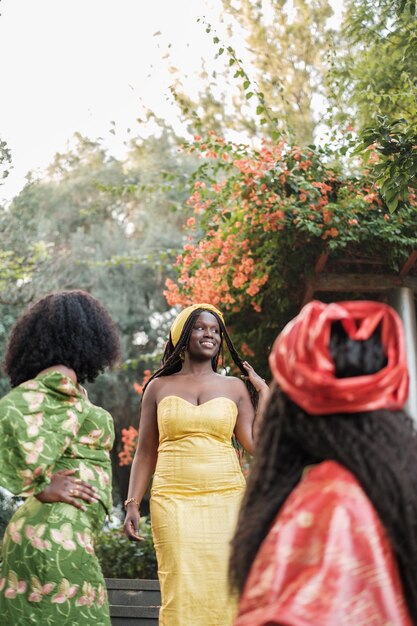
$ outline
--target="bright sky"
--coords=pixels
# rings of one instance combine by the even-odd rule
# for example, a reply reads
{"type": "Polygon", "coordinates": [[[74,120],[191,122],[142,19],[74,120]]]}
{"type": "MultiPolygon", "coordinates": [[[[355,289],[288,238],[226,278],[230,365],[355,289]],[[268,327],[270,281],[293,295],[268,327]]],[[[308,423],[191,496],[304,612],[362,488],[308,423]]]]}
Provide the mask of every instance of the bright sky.
{"type": "Polygon", "coordinates": [[[0,56],[1,62],[0,137],[7,142],[12,152],[14,170],[0,190],[0,197],[11,198],[22,188],[27,171],[46,167],[57,151],[63,150],[76,130],[93,139],[100,137],[114,154],[121,154],[127,128],[138,131],[136,120],[143,110],[141,102],[164,117],[172,115],[173,107],[169,100],[169,87],[173,79],[170,60],[166,58],[169,42],[173,64],[191,73],[201,67],[201,56],[213,56],[213,44],[201,23],[196,23],[199,16],[215,20],[217,0],[42,0],[0,0],[0,56]],[[116,137],[109,132],[113,127],[111,121],[116,122],[116,137]]]}
{"type": "MultiPolygon", "coordinates": [[[[92,139],[101,138],[112,154],[122,156],[128,128],[137,135],[140,129],[136,121],[146,106],[175,125],[176,110],[170,99],[169,88],[173,81],[172,66],[181,67],[181,75],[194,76],[202,66],[202,59],[213,60],[215,50],[211,38],[198,18],[204,17],[222,33],[219,21],[221,0],[0,0],[0,55],[1,63],[0,86],[0,138],[6,141],[12,152],[13,169],[5,184],[0,189],[0,199],[11,199],[24,185],[26,172],[44,168],[51,162],[55,153],[64,150],[73,134],[78,131],[92,139]],[[115,135],[109,132],[115,127],[115,135]]],[[[336,6],[342,0],[331,0],[336,6]]]]}

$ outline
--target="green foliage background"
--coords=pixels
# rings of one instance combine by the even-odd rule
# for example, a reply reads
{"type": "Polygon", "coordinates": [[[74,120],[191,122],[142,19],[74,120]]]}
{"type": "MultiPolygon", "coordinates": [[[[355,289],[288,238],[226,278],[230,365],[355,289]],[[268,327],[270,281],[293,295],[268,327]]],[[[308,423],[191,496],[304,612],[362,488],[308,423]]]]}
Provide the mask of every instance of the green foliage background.
{"type": "Polygon", "coordinates": [[[140,542],[132,542],[124,535],[121,529],[114,529],[104,530],[96,536],[95,543],[95,551],[101,565],[105,578],[150,579],[157,579],[157,568],[156,557],[153,545],[150,524],[148,518],[141,518],[140,527],[140,533],[144,540],[140,542]]]}

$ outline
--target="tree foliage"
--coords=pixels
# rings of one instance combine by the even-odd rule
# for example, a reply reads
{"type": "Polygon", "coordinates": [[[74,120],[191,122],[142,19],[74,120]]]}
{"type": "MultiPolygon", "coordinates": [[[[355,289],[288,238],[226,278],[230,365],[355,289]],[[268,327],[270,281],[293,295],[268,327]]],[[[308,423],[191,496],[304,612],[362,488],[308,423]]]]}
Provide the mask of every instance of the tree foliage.
{"type": "Polygon", "coordinates": [[[334,112],[332,122],[352,123],[360,134],[359,152],[373,145],[381,157],[370,173],[378,184],[391,212],[407,199],[410,191],[414,193],[417,188],[417,85],[416,79],[417,53],[417,22],[415,10],[416,3],[408,0],[378,0],[349,0],[346,4],[346,11],[334,60],[333,70],[329,75],[329,90],[334,112]]]}
{"type": "Polygon", "coordinates": [[[185,306],[197,301],[206,300],[225,309],[235,331],[254,354],[264,354],[273,336],[299,307],[305,294],[306,284],[320,255],[330,252],[333,260],[360,252],[370,258],[383,258],[385,265],[393,271],[398,270],[412,250],[417,246],[417,225],[416,196],[411,194],[394,215],[390,215],[387,205],[369,181],[366,169],[358,170],[355,175],[346,175],[329,150],[309,147],[303,150],[281,142],[277,144],[265,141],[259,150],[229,143],[212,133],[205,141],[197,135],[189,149],[201,152],[205,161],[196,175],[192,194],[188,201],[195,214],[188,219],[189,239],[176,261],[177,280],[167,279],[167,297],[169,304],[185,306]]]}
{"type": "MultiPolygon", "coordinates": [[[[29,279],[38,263],[42,259],[44,252],[41,244],[34,247],[29,246],[19,255],[13,247],[14,232],[17,225],[11,226],[7,210],[5,206],[0,206],[0,234],[2,245],[0,249],[0,302],[4,304],[15,302],[19,297],[19,287],[24,281],[29,279]]],[[[12,167],[12,163],[11,152],[8,147],[6,142],[0,139],[0,188],[9,174],[12,167]]]]}
{"type": "Polygon", "coordinates": [[[410,198],[415,196],[417,189],[417,132],[403,117],[390,123],[385,117],[377,116],[377,124],[373,127],[364,128],[361,134],[362,142],[355,152],[365,151],[372,146],[379,155],[378,162],[373,165],[370,176],[379,188],[390,211],[395,211],[399,205],[403,206],[410,198]]]}
{"type": "Polygon", "coordinates": [[[4,180],[9,174],[11,166],[11,162],[12,158],[11,156],[11,152],[6,142],[0,138],[0,185],[3,184],[4,180]]]}
{"type": "Polygon", "coordinates": [[[348,0],[339,38],[334,70],[330,77],[334,82],[334,93],[337,97],[337,118],[355,118],[355,124],[358,129],[369,126],[376,121],[376,116],[381,115],[393,119],[400,117],[406,117],[412,125],[417,124],[417,112],[415,70],[417,59],[417,20],[407,9],[398,14],[399,4],[388,0],[373,1],[369,0],[348,0]]]}
{"type": "Polygon", "coordinates": [[[271,0],[262,3],[251,0],[223,0],[223,18],[227,24],[227,38],[220,36],[215,26],[202,21],[207,35],[212,37],[218,63],[212,74],[203,68],[206,79],[206,86],[196,99],[190,96],[179,77],[174,81],[173,92],[189,124],[190,131],[204,133],[211,129],[222,135],[227,134],[232,130],[244,132],[248,136],[259,136],[261,125],[266,136],[278,132],[288,134],[295,143],[310,144],[317,121],[313,103],[320,93],[324,92],[322,74],[331,32],[328,21],[332,13],[328,0],[271,0]],[[225,65],[221,66],[221,59],[225,59],[225,65]]]}
{"type": "Polygon", "coordinates": [[[121,528],[104,530],[98,533],[95,539],[95,552],[102,568],[103,574],[106,578],[143,579],[157,579],[157,567],[156,556],[153,544],[150,521],[147,518],[141,517],[139,531],[144,540],[140,542],[133,542],[128,539],[121,528]]]}
{"type": "MultiPolygon", "coordinates": [[[[205,135],[209,129],[226,138],[232,129],[240,131],[249,141],[253,136],[256,142],[262,136],[277,140],[283,137],[291,143],[303,146],[312,145],[317,122],[328,124],[334,137],[348,126],[356,129],[358,139],[345,144],[344,153],[353,149],[365,159],[371,147],[379,154],[378,163],[369,163],[369,177],[381,192],[390,211],[394,211],[416,191],[417,99],[415,75],[417,60],[417,22],[415,14],[415,3],[408,0],[347,0],[340,32],[336,33],[329,28],[330,7],[327,0],[270,0],[266,2],[251,0],[223,0],[229,37],[226,42],[213,25],[205,23],[207,34],[212,37],[217,59],[226,58],[226,67],[215,72],[198,100],[188,97],[178,78],[173,90],[191,129],[205,135]],[[326,98],[328,105],[327,114],[317,121],[317,110],[325,108],[326,98]],[[219,90],[219,82],[228,86],[219,90]],[[238,40],[246,42],[243,50],[238,40]]],[[[345,166],[354,169],[353,162],[345,161],[345,166]]]]}
{"type": "MultiPolygon", "coordinates": [[[[315,98],[322,89],[322,74],[331,32],[328,25],[328,20],[332,13],[328,0],[296,0],[290,3],[283,0],[271,0],[267,3],[254,2],[250,0],[241,0],[237,3],[232,0],[223,0],[224,8],[242,28],[247,45],[256,84],[266,104],[273,113],[276,125],[286,132],[294,143],[305,145],[313,142],[313,133],[317,120],[313,107],[315,98]]],[[[254,134],[258,131],[256,119],[253,123],[254,134]]],[[[246,96],[251,86],[247,85],[246,96]]],[[[277,127],[269,129],[269,134],[273,130],[277,127]]]]}

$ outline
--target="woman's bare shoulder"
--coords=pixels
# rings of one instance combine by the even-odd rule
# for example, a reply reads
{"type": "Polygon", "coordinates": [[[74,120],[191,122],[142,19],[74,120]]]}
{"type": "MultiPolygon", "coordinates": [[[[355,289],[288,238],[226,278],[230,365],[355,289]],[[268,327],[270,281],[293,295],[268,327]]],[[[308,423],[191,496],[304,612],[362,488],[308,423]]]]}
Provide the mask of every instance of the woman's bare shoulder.
{"type": "Polygon", "coordinates": [[[165,388],[171,384],[173,379],[175,378],[175,373],[174,375],[164,376],[160,376],[151,380],[146,387],[146,394],[152,395],[153,397],[157,397],[165,388]]]}
{"type": "Polygon", "coordinates": [[[232,394],[237,403],[243,397],[247,394],[247,389],[245,384],[243,380],[236,376],[221,376],[222,382],[222,386],[225,391],[227,390],[227,395],[232,394]]]}
{"type": "Polygon", "coordinates": [[[224,380],[228,382],[226,383],[232,385],[237,389],[246,388],[245,385],[244,381],[240,378],[236,376],[223,376],[224,380]]]}

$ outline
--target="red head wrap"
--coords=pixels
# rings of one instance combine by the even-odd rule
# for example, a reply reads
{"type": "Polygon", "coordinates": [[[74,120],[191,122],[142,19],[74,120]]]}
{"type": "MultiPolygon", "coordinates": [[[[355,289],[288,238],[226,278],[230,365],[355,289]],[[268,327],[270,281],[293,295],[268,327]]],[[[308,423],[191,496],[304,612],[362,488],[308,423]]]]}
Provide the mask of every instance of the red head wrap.
{"type": "Polygon", "coordinates": [[[355,301],[325,304],[316,300],[306,305],[301,311],[283,330],[275,341],[269,359],[271,370],[276,381],[286,395],[308,413],[315,414],[351,413],[375,410],[383,408],[397,410],[403,408],[408,395],[408,375],[403,330],[400,318],[392,308],[382,303],[371,301],[355,301]],[[347,335],[354,340],[367,340],[381,323],[381,341],[388,364],[375,374],[344,378],[335,378],[335,366],[329,350],[332,322],[340,321],[347,335]]]}

